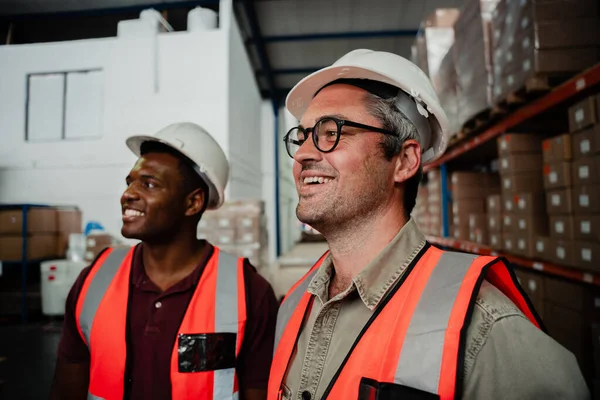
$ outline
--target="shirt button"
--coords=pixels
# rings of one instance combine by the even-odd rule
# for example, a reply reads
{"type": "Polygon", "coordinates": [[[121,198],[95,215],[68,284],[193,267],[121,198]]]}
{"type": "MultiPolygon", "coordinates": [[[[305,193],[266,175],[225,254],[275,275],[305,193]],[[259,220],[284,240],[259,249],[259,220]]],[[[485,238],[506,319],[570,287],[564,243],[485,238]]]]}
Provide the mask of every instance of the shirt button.
{"type": "Polygon", "coordinates": [[[311,400],[311,396],[310,392],[306,391],[303,391],[302,396],[302,400],[311,400]]]}
{"type": "Polygon", "coordinates": [[[155,307],[158,309],[162,307],[162,303],[159,301],[155,303],[155,307]]]}

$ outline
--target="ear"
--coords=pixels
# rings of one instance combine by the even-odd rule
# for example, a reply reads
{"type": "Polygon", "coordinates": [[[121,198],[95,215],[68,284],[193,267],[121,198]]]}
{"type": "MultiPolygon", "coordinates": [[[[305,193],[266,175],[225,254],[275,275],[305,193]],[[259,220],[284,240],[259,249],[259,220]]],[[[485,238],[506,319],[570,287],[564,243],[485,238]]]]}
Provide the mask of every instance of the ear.
{"type": "Polygon", "coordinates": [[[189,194],[186,198],[186,211],[185,216],[192,216],[196,214],[200,213],[204,211],[205,194],[202,189],[198,188],[189,194]]]}
{"type": "Polygon", "coordinates": [[[403,143],[401,151],[396,157],[396,163],[394,171],[394,181],[397,183],[402,183],[413,177],[417,172],[421,163],[421,146],[415,139],[409,139],[403,143]]]}

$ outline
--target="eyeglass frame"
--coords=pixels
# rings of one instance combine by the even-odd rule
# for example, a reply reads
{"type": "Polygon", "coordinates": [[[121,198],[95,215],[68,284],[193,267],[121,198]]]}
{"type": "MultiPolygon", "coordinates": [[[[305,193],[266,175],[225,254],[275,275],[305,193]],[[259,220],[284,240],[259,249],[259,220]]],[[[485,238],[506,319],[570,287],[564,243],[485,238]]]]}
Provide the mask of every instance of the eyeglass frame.
{"type": "MultiPolygon", "coordinates": [[[[340,119],[330,116],[326,116],[321,118],[311,127],[304,128],[299,125],[290,129],[283,138],[285,145],[286,151],[291,158],[295,158],[290,153],[288,146],[288,138],[293,130],[298,129],[306,134],[310,134],[313,140],[313,143],[318,151],[324,153],[329,153],[335,150],[339,142],[342,132],[342,127],[345,126],[353,127],[373,132],[396,136],[395,133],[385,129],[359,123],[344,119],[340,119]],[[325,120],[331,120],[335,122],[337,127],[336,140],[331,149],[325,151],[320,149],[315,138],[314,128],[325,120]]],[[[298,150],[305,142],[309,139],[306,139],[299,145],[298,150]]]]}

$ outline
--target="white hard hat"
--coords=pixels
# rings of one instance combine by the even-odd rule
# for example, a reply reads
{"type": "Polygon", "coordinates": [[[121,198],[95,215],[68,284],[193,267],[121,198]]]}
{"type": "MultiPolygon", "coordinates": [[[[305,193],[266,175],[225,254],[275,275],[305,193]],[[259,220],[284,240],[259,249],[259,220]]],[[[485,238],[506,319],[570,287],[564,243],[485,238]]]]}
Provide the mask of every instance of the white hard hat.
{"type": "Polygon", "coordinates": [[[400,89],[409,96],[400,96],[413,101],[403,101],[399,106],[400,110],[415,124],[420,136],[419,141],[423,149],[422,162],[426,163],[435,160],[446,150],[449,125],[447,117],[440,104],[438,98],[430,81],[423,71],[410,61],[398,55],[387,52],[375,51],[364,49],[358,49],[350,52],[339,59],[332,65],[317,71],[306,77],[294,86],[287,96],[286,103],[287,108],[299,121],[307,109],[311,101],[318,91],[326,85],[340,79],[366,79],[385,83],[400,89]]]}
{"type": "Polygon", "coordinates": [[[136,155],[140,157],[142,142],[158,142],[171,147],[185,156],[195,163],[194,168],[207,185],[209,191],[207,209],[217,209],[224,203],[224,191],[229,179],[229,163],[223,150],[213,137],[203,128],[193,123],[184,122],[172,124],[162,129],[152,136],[132,136],[126,140],[126,144],[136,155]]]}

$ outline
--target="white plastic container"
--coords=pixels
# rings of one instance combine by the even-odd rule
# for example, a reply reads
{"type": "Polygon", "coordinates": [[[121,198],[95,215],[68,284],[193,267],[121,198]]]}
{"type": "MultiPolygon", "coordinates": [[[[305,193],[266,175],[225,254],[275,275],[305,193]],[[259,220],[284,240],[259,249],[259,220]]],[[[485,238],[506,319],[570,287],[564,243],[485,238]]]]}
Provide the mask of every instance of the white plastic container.
{"type": "Polygon", "coordinates": [[[64,315],[66,298],[73,284],[83,268],[84,268],[90,263],[85,261],[74,261],[62,259],[60,260],[51,260],[42,262],[40,266],[41,270],[41,288],[42,314],[49,316],[59,316],[64,315]]]}

